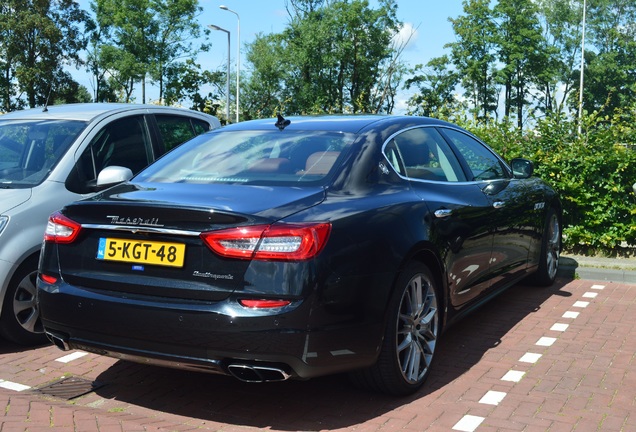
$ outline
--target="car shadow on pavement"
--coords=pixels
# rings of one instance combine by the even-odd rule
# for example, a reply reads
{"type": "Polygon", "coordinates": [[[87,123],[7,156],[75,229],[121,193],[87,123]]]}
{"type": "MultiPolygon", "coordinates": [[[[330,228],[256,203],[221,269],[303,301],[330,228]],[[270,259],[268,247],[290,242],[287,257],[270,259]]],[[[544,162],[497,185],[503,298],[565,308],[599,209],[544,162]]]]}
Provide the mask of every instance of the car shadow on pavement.
{"type": "MultiPolygon", "coordinates": [[[[119,361],[96,378],[104,386],[95,391],[100,397],[173,415],[196,419],[207,424],[214,423],[292,431],[299,430],[311,431],[344,428],[366,422],[440,390],[472,369],[490,349],[499,345],[507,333],[526,317],[540,310],[545,300],[555,295],[572,295],[561,289],[572,280],[560,277],[552,287],[541,288],[518,285],[506,291],[449,329],[443,336],[431,374],[427,382],[419,392],[411,396],[399,398],[358,389],[350,384],[346,375],[337,375],[309,380],[261,384],[247,384],[230,377],[162,368],[119,361]]],[[[190,426],[198,420],[186,420],[190,426]]]]}
{"type": "Polygon", "coordinates": [[[40,349],[40,348],[52,345],[51,342],[47,341],[41,344],[36,345],[32,346],[21,345],[0,337],[0,356],[7,354],[23,353],[40,349]]]}

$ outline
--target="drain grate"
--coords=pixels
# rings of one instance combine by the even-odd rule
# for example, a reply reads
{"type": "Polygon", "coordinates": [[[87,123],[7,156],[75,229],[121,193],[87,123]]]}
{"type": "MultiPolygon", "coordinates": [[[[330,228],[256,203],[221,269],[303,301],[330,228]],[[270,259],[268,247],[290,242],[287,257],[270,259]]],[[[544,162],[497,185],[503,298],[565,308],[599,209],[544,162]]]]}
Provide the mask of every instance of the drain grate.
{"type": "Polygon", "coordinates": [[[35,389],[36,392],[68,400],[76,398],[95,390],[103,386],[103,384],[96,381],[91,381],[77,377],[67,377],[54,382],[48,385],[35,389]]]}

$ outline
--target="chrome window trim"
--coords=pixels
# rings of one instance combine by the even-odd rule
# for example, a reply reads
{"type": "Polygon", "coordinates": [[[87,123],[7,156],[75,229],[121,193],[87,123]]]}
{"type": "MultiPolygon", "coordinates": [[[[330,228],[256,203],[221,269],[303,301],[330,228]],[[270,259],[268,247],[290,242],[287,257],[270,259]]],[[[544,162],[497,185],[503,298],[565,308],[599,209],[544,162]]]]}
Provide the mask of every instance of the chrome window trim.
{"type": "MultiPolygon", "coordinates": [[[[419,179],[405,176],[399,173],[386,155],[385,150],[390,141],[397,136],[408,131],[415,129],[445,127],[442,125],[417,125],[402,129],[390,135],[383,144],[381,150],[382,156],[397,176],[404,180],[412,182],[427,183],[436,183],[458,185],[475,184],[484,182],[484,180],[474,181],[457,181],[457,182],[433,180],[427,179],[419,179]]],[[[493,149],[487,148],[492,152],[493,149]]],[[[455,129],[454,127],[449,129],[455,129]]]]}

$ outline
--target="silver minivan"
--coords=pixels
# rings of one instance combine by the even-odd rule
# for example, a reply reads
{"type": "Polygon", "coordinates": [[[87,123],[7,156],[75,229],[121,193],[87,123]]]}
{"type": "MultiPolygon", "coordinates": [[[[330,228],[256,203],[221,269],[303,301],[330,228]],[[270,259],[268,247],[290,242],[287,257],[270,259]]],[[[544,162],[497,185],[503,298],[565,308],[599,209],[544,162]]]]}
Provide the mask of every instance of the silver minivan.
{"type": "MultiPolygon", "coordinates": [[[[167,151],[197,135],[221,126],[217,118],[203,113],[184,109],[149,105],[96,103],[61,105],[18,111],[0,116],[0,334],[13,342],[28,345],[46,342],[36,306],[35,285],[40,247],[49,215],[66,204],[89,196],[98,190],[97,179],[101,172],[100,185],[109,182],[102,177],[108,173],[110,166],[126,167],[135,174],[167,151]]],[[[121,169],[110,169],[110,172],[121,173],[121,169]]]]}

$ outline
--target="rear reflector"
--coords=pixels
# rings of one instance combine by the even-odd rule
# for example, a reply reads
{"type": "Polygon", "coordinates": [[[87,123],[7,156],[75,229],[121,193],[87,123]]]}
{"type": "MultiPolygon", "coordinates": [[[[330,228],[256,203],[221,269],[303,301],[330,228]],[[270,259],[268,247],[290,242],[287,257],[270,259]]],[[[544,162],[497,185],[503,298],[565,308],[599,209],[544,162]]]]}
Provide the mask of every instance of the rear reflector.
{"type": "Polygon", "coordinates": [[[290,305],[292,301],[286,300],[267,300],[261,299],[257,300],[249,299],[242,299],[238,302],[243,306],[249,308],[258,309],[275,308],[279,308],[290,305]]]}
{"type": "Polygon", "coordinates": [[[49,284],[54,284],[58,282],[58,281],[57,277],[52,276],[43,274],[40,274],[40,279],[46,283],[49,284]]]}
{"type": "Polygon", "coordinates": [[[332,226],[328,223],[298,224],[285,224],[249,226],[203,233],[201,237],[208,246],[215,252],[224,257],[244,259],[267,260],[298,261],[311,259],[319,253],[326,243],[332,226]]]}

